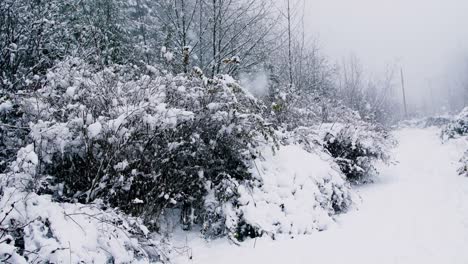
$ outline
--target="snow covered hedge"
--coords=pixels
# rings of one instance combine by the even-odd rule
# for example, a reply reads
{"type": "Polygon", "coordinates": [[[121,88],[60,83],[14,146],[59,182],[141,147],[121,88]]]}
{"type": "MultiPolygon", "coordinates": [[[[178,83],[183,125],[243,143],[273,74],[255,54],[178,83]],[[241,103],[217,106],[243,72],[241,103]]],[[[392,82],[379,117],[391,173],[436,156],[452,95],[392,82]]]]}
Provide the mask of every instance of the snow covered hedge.
{"type": "Polygon", "coordinates": [[[391,159],[390,154],[390,149],[394,147],[396,142],[385,128],[356,119],[352,122],[344,123],[324,123],[320,125],[309,127],[299,127],[279,138],[290,144],[299,144],[301,147],[309,152],[330,156],[338,169],[339,169],[350,183],[357,184],[371,182],[378,172],[375,166],[377,162],[389,163],[391,159]]]}
{"type": "Polygon", "coordinates": [[[442,133],[442,138],[445,140],[462,136],[468,135],[468,107],[465,107],[456,117],[443,128],[442,133]]]}
{"type": "Polygon", "coordinates": [[[463,155],[463,156],[460,161],[461,165],[462,164],[460,168],[459,167],[458,172],[460,175],[467,176],[468,178],[468,149],[463,155]]]}
{"type": "MultiPolygon", "coordinates": [[[[81,204],[59,203],[53,202],[50,196],[22,192],[15,188],[1,188],[0,193],[0,263],[128,263],[158,263],[166,258],[155,250],[160,245],[147,237],[148,229],[136,218],[125,217],[120,213],[111,209],[106,209],[100,204],[81,204]]],[[[4,179],[5,175],[0,175],[4,179]]]]}
{"type": "Polygon", "coordinates": [[[379,161],[388,162],[390,159],[389,152],[394,143],[390,136],[386,130],[375,125],[361,122],[354,124],[332,124],[323,127],[326,132],[323,145],[328,150],[340,167],[341,171],[345,174],[348,180],[353,183],[362,183],[370,181],[378,172],[374,164],[379,161]]]}
{"type": "MultiPolygon", "coordinates": [[[[374,165],[378,162],[388,163],[390,150],[395,144],[388,131],[384,125],[371,122],[368,118],[362,118],[359,112],[348,107],[338,100],[313,93],[313,97],[308,96],[295,98],[289,102],[291,106],[282,108],[278,111],[272,111],[272,118],[278,126],[287,132],[280,138],[288,144],[295,143],[299,144],[308,151],[324,151],[330,154],[348,180],[353,183],[364,183],[370,181],[378,173],[374,165]]],[[[288,98],[283,104],[287,106],[288,98]]]]}
{"type": "Polygon", "coordinates": [[[28,133],[21,118],[22,114],[21,110],[15,102],[17,100],[7,93],[3,93],[3,90],[0,84],[0,173],[4,171],[8,168],[9,163],[15,159],[16,153],[26,142],[24,140],[28,133]]]}
{"type": "MultiPolygon", "coordinates": [[[[19,204],[27,204],[28,196],[49,207],[40,212],[28,205],[21,208],[28,217],[20,219],[8,210],[1,213],[18,224],[15,230],[3,229],[10,249],[4,257],[31,258],[30,253],[41,250],[16,242],[31,239],[25,232],[32,222],[45,232],[43,240],[54,239],[56,243],[44,248],[41,258],[52,261],[69,257],[87,262],[93,259],[125,262],[131,258],[143,262],[160,258],[162,253],[146,236],[146,225],[150,231],[165,231],[163,225],[167,215],[178,215],[182,228],[189,230],[196,224],[206,238],[228,236],[234,241],[241,241],[249,237],[308,234],[326,228],[335,215],[347,211],[353,203],[353,193],[350,182],[363,182],[375,174],[374,161],[388,159],[389,140],[384,131],[363,121],[347,108],[339,108],[342,113],[332,112],[330,116],[340,116],[340,123],[316,125],[317,115],[307,112],[310,119],[290,123],[282,133],[265,120],[265,106],[225,74],[209,79],[197,68],[189,74],[172,75],[156,67],[144,65],[111,65],[100,67],[75,58],[69,58],[48,71],[45,79],[34,92],[15,98],[14,108],[5,107],[5,117],[23,127],[23,133],[4,142],[4,146],[14,146],[1,154],[9,157],[2,179],[6,196],[1,196],[5,209],[10,207],[10,196],[18,196],[19,204]],[[68,236],[55,225],[72,226],[76,222],[80,225],[99,225],[103,220],[110,228],[96,230],[94,235],[67,246],[68,236]],[[109,236],[128,238],[111,241],[113,250],[120,248],[119,253],[100,245],[109,236]],[[94,245],[89,256],[80,256],[87,244],[94,245]],[[154,253],[149,254],[144,245],[149,243],[154,253]],[[110,229],[115,222],[119,223],[117,229],[110,229]],[[93,218],[97,215],[103,216],[105,220],[93,218]],[[66,216],[76,214],[77,219],[66,216]]],[[[2,99],[2,106],[8,106],[9,99],[2,99]]],[[[296,115],[295,119],[302,119],[305,115],[296,115]]],[[[11,220],[1,223],[11,226],[11,220]]]]}
{"type": "MultiPolygon", "coordinates": [[[[152,66],[142,70],[135,66],[111,66],[99,71],[78,59],[69,59],[47,73],[47,84],[35,93],[34,97],[24,98],[22,108],[30,120],[30,138],[38,159],[34,170],[25,172],[31,176],[32,189],[39,193],[53,194],[56,199],[62,201],[87,203],[100,199],[131,214],[144,217],[146,223],[157,229],[158,218],[166,209],[177,208],[182,210],[183,223],[188,229],[194,222],[204,221],[204,203],[208,185],[223,189],[226,181],[238,183],[250,180],[249,162],[258,156],[257,147],[265,141],[274,146],[271,130],[261,117],[262,106],[230,77],[224,75],[214,79],[206,79],[198,69],[191,75],[174,76],[162,73],[152,66]]],[[[23,172],[19,166],[14,172],[23,172]]]]}
{"type": "MultiPolygon", "coordinates": [[[[445,126],[442,130],[441,136],[443,141],[452,140],[462,140],[467,138],[468,134],[468,107],[465,107],[459,114],[454,117],[452,121],[445,126]]],[[[463,155],[463,156],[460,160],[461,166],[458,171],[460,175],[468,176],[468,150],[466,150],[463,155]]]]}
{"type": "Polygon", "coordinates": [[[333,159],[329,156],[306,152],[301,145],[287,145],[282,147],[276,152],[265,149],[261,158],[255,160],[255,167],[251,171],[256,180],[252,187],[243,185],[238,187],[239,197],[236,206],[228,205],[229,212],[227,222],[228,228],[237,228],[234,234],[236,239],[248,236],[253,237],[260,234],[265,234],[274,238],[277,235],[287,235],[294,236],[304,234],[309,234],[316,230],[324,230],[333,220],[334,215],[344,212],[353,204],[353,193],[344,176],[334,164],[333,159]],[[240,216],[245,225],[230,225],[236,221],[229,221],[233,214],[240,216]]]}

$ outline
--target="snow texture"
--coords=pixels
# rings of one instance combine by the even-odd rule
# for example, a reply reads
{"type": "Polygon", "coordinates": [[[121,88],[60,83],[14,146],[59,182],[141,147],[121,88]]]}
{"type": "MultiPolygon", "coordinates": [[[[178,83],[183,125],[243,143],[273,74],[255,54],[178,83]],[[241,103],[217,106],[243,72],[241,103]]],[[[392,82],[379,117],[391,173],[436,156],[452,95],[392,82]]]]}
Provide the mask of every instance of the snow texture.
{"type": "Polygon", "coordinates": [[[239,210],[243,213],[243,217],[246,222],[264,232],[271,235],[280,234],[294,235],[301,234],[309,234],[316,230],[325,230],[333,221],[332,216],[336,213],[335,208],[347,208],[352,203],[352,192],[344,177],[336,168],[332,167],[332,162],[321,159],[318,155],[307,152],[301,147],[297,145],[282,146],[275,154],[271,149],[266,149],[262,152],[265,157],[257,160],[251,172],[256,178],[260,180],[261,184],[251,189],[243,185],[239,186],[240,202],[239,210]]]}
{"type": "Polygon", "coordinates": [[[139,223],[136,219],[124,218],[113,211],[103,211],[96,205],[71,204],[53,202],[49,196],[44,195],[40,196],[33,193],[20,192],[17,188],[4,188],[0,201],[0,258],[0,263],[7,263],[110,263],[149,263],[152,258],[142,248],[134,233],[140,232],[143,236],[148,233],[148,229],[139,223]],[[25,252],[23,256],[18,255],[18,249],[25,252]],[[22,235],[21,238],[10,235],[16,233],[22,235]]]}
{"type": "Polygon", "coordinates": [[[5,113],[9,111],[13,108],[13,105],[10,100],[8,100],[4,102],[0,102],[0,113],[5,113]]]}

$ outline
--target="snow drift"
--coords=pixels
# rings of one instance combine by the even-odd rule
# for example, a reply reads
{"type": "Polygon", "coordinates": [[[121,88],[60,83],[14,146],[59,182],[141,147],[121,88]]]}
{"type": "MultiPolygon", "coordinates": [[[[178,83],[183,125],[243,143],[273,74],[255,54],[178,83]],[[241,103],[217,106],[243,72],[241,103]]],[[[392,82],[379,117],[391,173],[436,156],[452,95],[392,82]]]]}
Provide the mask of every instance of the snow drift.
{"type": "Polygon", "coordinates": [[[112,209],[103,209],[97,204],[83,204],[57,203],[52,201],[50,196],[24,192],[20,191],[16,188],[3,188],[0,198],[0,256],[0,263],[97,263],[147,263],[159,261],[161,257],[156,251],[144,249],[144,244],[149,245],[153,242],[146,238],[148,230],[137,218],[125,217],[112,209]]]}
{"type": "Polygon", "coordinates": [[[303,234],[309,234],[316,230],[324,230],[329,223],[333,221],[332,217],[337,213],[345,211],[352,204],[352,193],[349,186],[344,177],[334,165],[330,156],[328,161],[315,154],[307,152],[298,145],[281,146],[277,152],[265,150],[263,159],[258,159],[252,173],[259,182],[251,189],[245,186],[239,186],[240,199],[236,212],[242,214],[244,221],[264,233],[274,236],[278,234],[296,235],[303,234]]]}

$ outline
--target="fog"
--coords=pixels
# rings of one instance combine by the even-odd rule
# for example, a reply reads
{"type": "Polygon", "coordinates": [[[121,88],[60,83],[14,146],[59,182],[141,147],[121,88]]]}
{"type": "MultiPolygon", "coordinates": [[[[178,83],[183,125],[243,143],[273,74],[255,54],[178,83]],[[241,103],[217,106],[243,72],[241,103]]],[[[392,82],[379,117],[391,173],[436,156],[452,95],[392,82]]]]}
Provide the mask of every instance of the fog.
{"type": "Polygon", "coordinates": [[[305,30],[308,35],[318,39],[321,49],[333,60],[338,62],[351,54],[358,56],[367,74],[378,75],[384,70],[386,65],[394,65],[397,69],[402,68],[405,74],[408,102],[413,112],[430,104],[439,110],[444,106],[450,105],[447,97],[457,98],[456,91],[460,85],[463,70],[468,72],[465,67],[468,56],[468,1],[463,0],[312,0],[307,0],[299,5],[305,5],[305,16],[304,20],[305,30]]]}

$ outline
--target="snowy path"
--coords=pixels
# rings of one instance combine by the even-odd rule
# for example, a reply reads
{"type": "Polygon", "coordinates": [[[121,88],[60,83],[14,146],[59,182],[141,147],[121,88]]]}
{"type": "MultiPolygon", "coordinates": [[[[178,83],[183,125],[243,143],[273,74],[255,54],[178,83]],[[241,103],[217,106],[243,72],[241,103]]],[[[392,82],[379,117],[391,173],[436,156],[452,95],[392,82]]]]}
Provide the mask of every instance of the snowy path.
{"type": "Polygon", "coordinates": [[[265,239],[257,240],[254,249],[254,241],[248,241],[238,248],[225,241],[217,241],[207,244],[198,240],[188,241],[193,253],[193,261],[181,258],[178,263],[218,264],[244,263],[287,264],[291,263],[348,264],[400,263],[423,264],[435,263],[440,264],[468,264],[468,179],[457,175],[456,170],[458,166],[457,162],[466,143],[441,145],[435,129],[405,129],[395,133],[400,143],[395,150],[395,157],[399,162],[394,166],[382,169],[381,178],[377,183],[358,189],[362,200],[359,209],[339,217],[337,224],[328,230],[313,235],[275,241],[265,239]]]}

